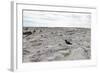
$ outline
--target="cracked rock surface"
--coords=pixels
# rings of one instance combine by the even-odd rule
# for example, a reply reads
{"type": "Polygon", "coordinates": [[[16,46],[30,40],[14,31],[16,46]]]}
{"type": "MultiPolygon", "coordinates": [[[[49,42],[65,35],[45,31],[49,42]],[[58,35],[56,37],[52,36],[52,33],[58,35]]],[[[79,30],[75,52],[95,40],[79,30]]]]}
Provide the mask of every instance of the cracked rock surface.
{"type": "Polygon", "coordinates": [[[91,29],[87,28],[83,28],[67,27],[23,27],[23,61],[24,63],[29,62],[34,62],[51,61],[55,61],[72,60],[81,60],[90,59],[91,57],[91,29]]]}

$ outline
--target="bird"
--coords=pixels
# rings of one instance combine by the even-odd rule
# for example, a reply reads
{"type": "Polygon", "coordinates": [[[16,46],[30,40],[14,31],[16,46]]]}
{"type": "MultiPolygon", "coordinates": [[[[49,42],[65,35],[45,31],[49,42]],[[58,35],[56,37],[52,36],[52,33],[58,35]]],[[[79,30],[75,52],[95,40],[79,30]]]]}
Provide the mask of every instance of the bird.
{"type": "Polygon", "coordinates": [[[69,45],[72,45],[72,43],[67,40],[65,40],[65,43],[69,45]]]}

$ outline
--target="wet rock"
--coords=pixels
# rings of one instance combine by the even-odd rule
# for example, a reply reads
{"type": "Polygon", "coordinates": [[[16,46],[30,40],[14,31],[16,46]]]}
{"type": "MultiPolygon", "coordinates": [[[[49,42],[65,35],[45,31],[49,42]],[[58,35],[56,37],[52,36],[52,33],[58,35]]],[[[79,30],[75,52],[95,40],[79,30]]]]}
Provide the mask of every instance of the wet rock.
{"type": "Polygon", "coordinates": [[[23,51],[23,55],[26,55],[30,53],[30,51],[24,49],[23,51]]]}
{"type": "Polygon", "coordinates": [[[33,32],[34,33],[37,31],[34,29],[33,32]]]}
{"type": "Polygon", "coordinates": [[[31,35],[33,33],[30,31],[25,31],[27,32],[23,32],[23,35],[31,35]]]}

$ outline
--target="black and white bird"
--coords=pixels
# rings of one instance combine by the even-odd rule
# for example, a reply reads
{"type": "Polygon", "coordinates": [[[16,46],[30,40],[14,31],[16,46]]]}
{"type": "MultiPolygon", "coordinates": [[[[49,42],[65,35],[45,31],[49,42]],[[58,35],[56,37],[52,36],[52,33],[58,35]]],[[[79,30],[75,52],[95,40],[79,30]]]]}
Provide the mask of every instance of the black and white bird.
{"type": "Polygon", "coordinates": [[[67,40],[65,40],[65,43],[69,45],[72,45],[72,43],[67,40]]]}

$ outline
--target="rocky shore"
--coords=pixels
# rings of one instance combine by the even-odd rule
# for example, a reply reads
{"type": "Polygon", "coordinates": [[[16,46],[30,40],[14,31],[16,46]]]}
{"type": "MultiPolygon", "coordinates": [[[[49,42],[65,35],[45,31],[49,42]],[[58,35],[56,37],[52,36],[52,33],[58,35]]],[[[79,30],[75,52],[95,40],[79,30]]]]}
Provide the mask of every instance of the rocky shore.
{"type": "Polygon", "coordinates": [[[89,28],[83,28],[67,27],[23,27],[23,61],[24,63],[29,62],[34,62],[51,61],[56,61],[73,60],[81,60],[90,59],[91,57],[91,29],[89,28]]]}

